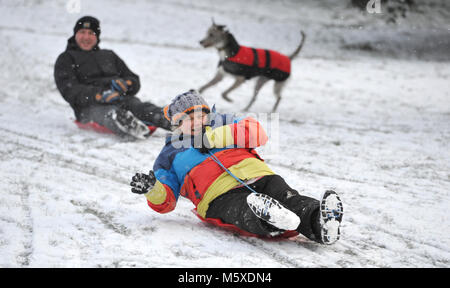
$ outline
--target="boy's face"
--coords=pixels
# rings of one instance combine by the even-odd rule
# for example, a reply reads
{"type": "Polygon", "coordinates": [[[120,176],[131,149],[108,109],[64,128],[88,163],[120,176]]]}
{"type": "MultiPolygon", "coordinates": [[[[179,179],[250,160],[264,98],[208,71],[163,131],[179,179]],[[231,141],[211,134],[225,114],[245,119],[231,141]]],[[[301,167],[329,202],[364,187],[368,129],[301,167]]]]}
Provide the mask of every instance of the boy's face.
{"type": "Polygon", "coordinates": [[[196,111],[194,112],[189,114],[185,116],[182,119],[177,129],[179,129],[183,134],[188,135],[197,135],[202,133],[203,125],[204,127],[207,123],[207,116],[208,114],[202,111],[196,111]]]}
{"type": "Polygon", "coordinates": [[[83,29],[85,28],[78,30],[76,34],[75,35],[75,40],[77,44],[81,49],[85,51],[89,51],[93,49],[97,43],[97,37],[95,33],[95,32],[89,29],[83,29]]]}

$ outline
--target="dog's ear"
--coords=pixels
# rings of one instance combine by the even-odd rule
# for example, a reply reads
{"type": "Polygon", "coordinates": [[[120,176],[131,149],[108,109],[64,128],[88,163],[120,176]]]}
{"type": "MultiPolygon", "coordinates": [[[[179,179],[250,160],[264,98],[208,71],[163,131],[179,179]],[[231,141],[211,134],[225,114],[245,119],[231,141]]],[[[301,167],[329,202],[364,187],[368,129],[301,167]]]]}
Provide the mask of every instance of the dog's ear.
{"type": "Polygon", "coordinates": [[[221,31],[225,31],[226,29],[226,25],[215,25],[217,29],[221,31]]]}
{"type": "Polygon", "coordinates": [[[220,25],[216,24],[213,17],[211,18],[212,24],[212,26],[217,29],[221,31],[224,31],[226,27],[226,25],[220,25]]]}

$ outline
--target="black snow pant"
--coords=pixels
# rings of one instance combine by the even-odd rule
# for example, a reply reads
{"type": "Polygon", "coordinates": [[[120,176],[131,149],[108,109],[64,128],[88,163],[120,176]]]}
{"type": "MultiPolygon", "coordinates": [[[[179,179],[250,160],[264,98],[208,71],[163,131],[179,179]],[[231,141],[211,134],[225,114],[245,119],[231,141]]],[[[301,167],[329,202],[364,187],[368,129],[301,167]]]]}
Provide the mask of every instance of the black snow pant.
{"type": "MultiPolygon", "coordinates": [[[[305,196],[300,195],[297,191],[289,187],[282,177],[278,175],[268,175],[249,185],[249,186],[257,192],[268,195],[277,200],[290,210],[295,213],[300,217],[301,222],[297,230],[301,234],[312,240],[318,241],[320,237],[319,210],[320,204],[318,200],[305,196]]],[[[210,203],[206,214],[206,218],[214,218],[219,219],[225,223],[232,224],[243,230],[257,235],[268,236],[272,233],[282,231],[256,216],[249,207],[246,200],[247,196],[252,192],[244,186],[230,190],[215,199],[210,203]]]]}
{"type": "Polygon", "coordinates": [[[160,127],[166,130],[170,130],[171,126],[169,121],[164,116],[163,109],[149,102],[143,102],[138,98],[134,96],[129,96],[120,102],[109,104],[94,104],[81,110],[79,120],[84,123],[92,121],[106,127],[118,135],[124,134],[117,127],[112,119],[108,115],[109,111],[121,109],[131,111],[135,117],[136,117],[146,124],[152,126],[160,127]]]}

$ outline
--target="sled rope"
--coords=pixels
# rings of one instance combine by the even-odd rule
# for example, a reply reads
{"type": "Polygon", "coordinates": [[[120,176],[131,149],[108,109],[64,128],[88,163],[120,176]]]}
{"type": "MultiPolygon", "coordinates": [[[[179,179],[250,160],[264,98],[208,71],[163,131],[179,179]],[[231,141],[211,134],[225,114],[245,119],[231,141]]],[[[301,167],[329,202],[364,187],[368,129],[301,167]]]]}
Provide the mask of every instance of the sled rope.
{"type": "Polygon", "coordinates": [[[212,156],[210,158],[220,166],[230,175],[240,183],[250,190],[253,193],[259,193],[257,192],[249,186],[243,181],[236,176],[220,162],[220,160],[210,151],[207,152],[212,156]]]}

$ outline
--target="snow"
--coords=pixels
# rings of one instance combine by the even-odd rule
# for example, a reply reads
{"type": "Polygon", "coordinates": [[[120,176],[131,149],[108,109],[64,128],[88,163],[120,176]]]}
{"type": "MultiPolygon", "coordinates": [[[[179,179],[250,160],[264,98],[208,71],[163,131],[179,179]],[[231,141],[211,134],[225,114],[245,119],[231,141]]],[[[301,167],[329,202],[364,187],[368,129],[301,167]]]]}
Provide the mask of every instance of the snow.
{"type": "MultiPolygon", "coordinates": [[[[386,23],[383,15],[363,14],[335,1],[272,1],[266,0],[192,1],[182,0],[158,1],[80,1],[80,14],[67,9],[67,1],[5,1],[1,1],[0,98],[0,267],[449,267],[450,255],[450,144],[450,92],[449,5],[444,1],[428,1],[395,25],[386,23]],[[345,203],[341,239],[332,246],[319,245],[301,237],[291,241],[276,242],[238,236],[201,222],[191,211],[193,204],[181,198],[175,211],[162,215],[152,211],[143,197],[130,193],[129,182],[134,172],[145,172],[150,169],[162,146],[165,133],[159,129],[148,141],[125,142],[114,136],[80,130],[74,124],[72,111],[59,94],[53,81],[53,65],[58,55],[63,51],[77,19],[85,15],[94,15],[102,21],[101,47],[114,50],[141,79],[142,87],[139,98],[163,105],[176,95],[191,88],[198,88],[213,77],[218,59],[216,51],[202,49],[198,43],[204,36],[213,16],[217,24],[226,24],[241,44],[291,53],[300,41],[300,28],[305,31],[308,38],[300,55],[293,63],[293,72],[279,107],[279,140],[279,152],[267,160],[270,167],[301,193],[318,199],[326,189],[335,189],[345,203]]],[[[236,101],[225,103],[219,94],[232,84],[230,78],[204,93],[205,98],[221,112],[240,111],[251,97],[254,81],[249,81],[229,96],[236,101]]],[[[252,113],[268,113],[275,100],[269,83],[261,92],[252,109],[252,113]]]]}

